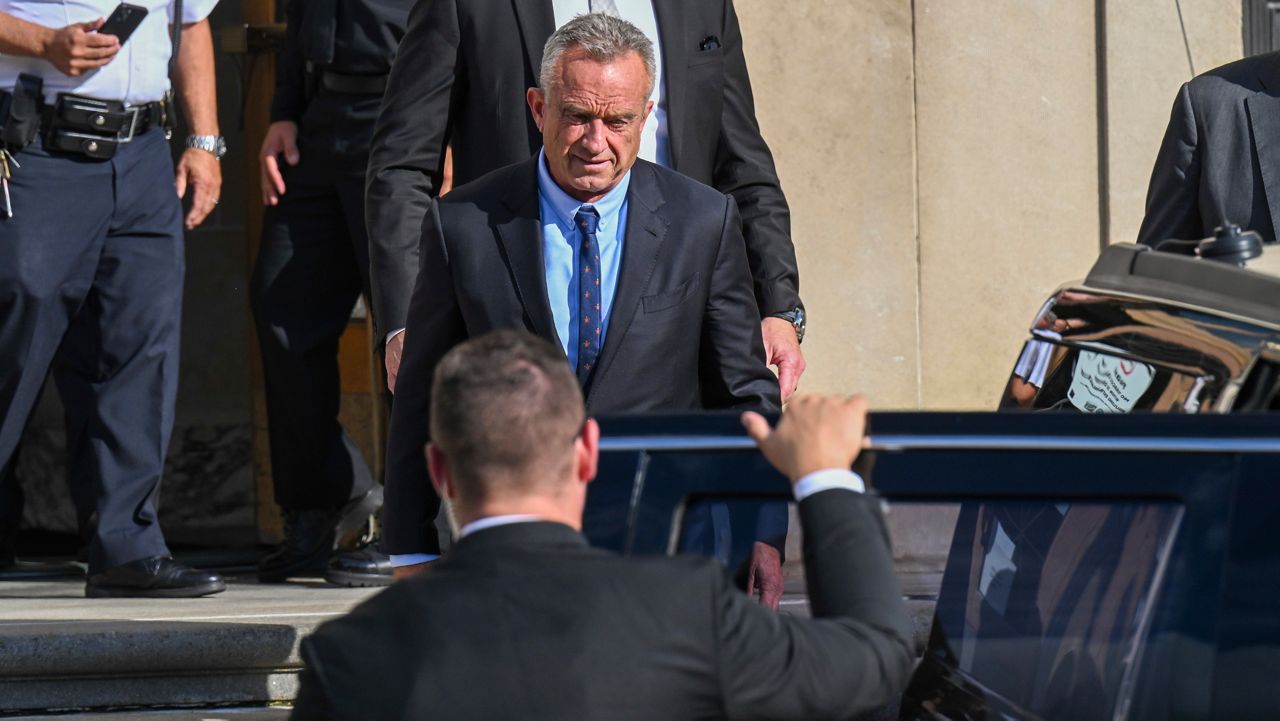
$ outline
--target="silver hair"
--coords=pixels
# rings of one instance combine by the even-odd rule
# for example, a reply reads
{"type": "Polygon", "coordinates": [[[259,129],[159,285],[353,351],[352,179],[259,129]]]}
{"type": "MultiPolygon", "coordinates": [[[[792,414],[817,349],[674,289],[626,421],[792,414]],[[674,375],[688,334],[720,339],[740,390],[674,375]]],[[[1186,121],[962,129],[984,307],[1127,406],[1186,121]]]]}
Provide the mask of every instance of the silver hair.
{"type": "Polygon", "coordinates": [[[600,62],[609,62],[632,52],[639,54],[645,67],[648,78],[647,98],[651,96],[656,78],[656,61],[653,43],[638,27],[627,21],[606,13],[591,13],[578,16],[566,23],[554,32],[545,44],[539,76],[539,86],[544,92],[548,91],[555,78],[557,67],[563,54],[571,48],[581,48],[593,59],[600,62]]]}

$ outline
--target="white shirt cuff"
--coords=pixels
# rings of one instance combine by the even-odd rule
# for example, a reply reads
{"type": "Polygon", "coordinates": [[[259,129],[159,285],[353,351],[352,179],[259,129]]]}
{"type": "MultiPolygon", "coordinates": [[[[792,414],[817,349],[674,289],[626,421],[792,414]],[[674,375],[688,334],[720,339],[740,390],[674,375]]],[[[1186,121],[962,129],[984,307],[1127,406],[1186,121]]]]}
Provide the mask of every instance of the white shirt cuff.
{"type": "Polygon", "coordinates": [[[389,556],[392,567],[396,568],[430,562],[437,560],[440,556],[435,554],[417,553],[419,554],[392,554],[389,556]]]}
{"type": "Polygon", "coordinates": [[[793,487],[793,493],[797,501],[801,501],[810,496],[820,492],[835,489],[841,489],[861,493],[865,493],[865,484],[862,478],[856,473],[847,469],[836,468],[812,472],[801,478],[793,487]]]}
{"type": "Polygon", "coordinates": [[[394,330],[388,333],[385,338],[384,345],[390,343],[396,336],[405,333],[405,328],[399,328],[401,329],[394,330]]]}

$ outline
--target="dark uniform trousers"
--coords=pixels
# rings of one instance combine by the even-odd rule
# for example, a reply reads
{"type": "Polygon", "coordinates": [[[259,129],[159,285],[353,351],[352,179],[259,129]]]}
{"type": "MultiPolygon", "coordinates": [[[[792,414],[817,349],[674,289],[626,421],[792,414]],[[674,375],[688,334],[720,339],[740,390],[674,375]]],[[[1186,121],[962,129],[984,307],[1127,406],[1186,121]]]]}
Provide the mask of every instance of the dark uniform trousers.
{"type": "Polygon", "coordinates": [[[340,398],[338,344],[358,295],[367,293],[368,244],[363,211],[364,173],[380,96],[340,94],[321,89],[308,105],[299,123],[299,165],[281,163],[286,190],[278,205],[266,208],[262,241],[252,281],[251,298],[263,358],[275,499],[282,508],[312,510],[336,508],[373,486],[373,477],[360,452],[338,422],[340,398]]]}
{"type": "Polygon", "coordinates": [[[174,189],[174,168],[163,130],[154,129],[121,146],[113,159],[104,162],[44,151],[38,141],[20,153],[10,188],[15,216],[0,222],[0,470],[0,522],[16,524],[21,515],[22,496],[11,471],[15,450],[50,368],[65,405],[70,485],[81,521],[96,511],[98,520],[90,548],[90,572],[168,552],[157,520],[156,499],[174,419],[184,265],[182,208],[174,189]]]}

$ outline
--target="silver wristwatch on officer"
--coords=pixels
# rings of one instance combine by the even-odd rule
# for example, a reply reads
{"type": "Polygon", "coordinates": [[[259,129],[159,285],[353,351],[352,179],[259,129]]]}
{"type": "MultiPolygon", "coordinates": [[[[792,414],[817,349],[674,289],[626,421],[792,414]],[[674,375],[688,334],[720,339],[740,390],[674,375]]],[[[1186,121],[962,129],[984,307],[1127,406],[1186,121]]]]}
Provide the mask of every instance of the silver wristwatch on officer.
{"type": "Polygon", "coordinates": [[[214,155],[216,159],[221,160],[226,153],[227,149],[225,138],[219,135],[188,135],[185,142],[186,147],[191,148],[196,148],[210,153],[214,155]]]}
{"type": "Polygon", "coordinates": [[[806,327],[806,316],[803,307],[797,306],[795,309],[773,314],[771,317],[779,318],[791,323],[795,331],[798,343],[802,343],[805,335],[806,327]]]}

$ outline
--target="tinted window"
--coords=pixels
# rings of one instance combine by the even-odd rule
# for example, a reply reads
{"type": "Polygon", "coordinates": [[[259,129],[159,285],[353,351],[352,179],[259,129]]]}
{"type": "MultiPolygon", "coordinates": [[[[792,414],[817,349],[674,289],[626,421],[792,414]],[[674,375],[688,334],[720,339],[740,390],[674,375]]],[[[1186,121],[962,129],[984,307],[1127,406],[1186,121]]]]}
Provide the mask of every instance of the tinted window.
{"type": "Polygon", "coordinates": [[[1090,503],[1001,502],[968,505],[962,509],[942,585],[925,664],[938,667],[931,674],[934,693],[950,686],[961,697],[985,696],[985,705],[1049,719],[1109,718],[1128,697],[1163,568],[1183,510],[1173,503],[1094,504],[1090,503]]]}

